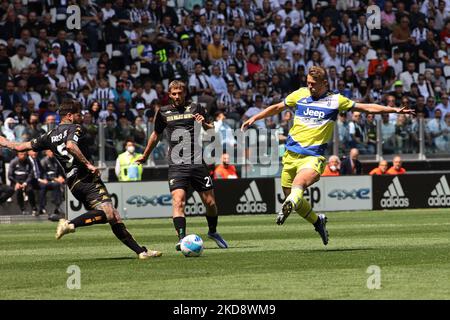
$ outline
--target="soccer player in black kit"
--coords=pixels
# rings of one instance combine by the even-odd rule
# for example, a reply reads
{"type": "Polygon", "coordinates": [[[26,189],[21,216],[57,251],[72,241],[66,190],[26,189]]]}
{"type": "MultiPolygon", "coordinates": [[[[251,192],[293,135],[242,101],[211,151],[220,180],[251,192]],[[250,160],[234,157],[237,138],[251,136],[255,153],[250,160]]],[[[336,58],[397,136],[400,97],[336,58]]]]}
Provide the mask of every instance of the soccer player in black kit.
{"type": "Polygon", "coordinates": [[[81,126],[72,122],[80,113],[77,103],[68,100],[59,107],[59,114],[61,118],[61,124],[54,129],[28,142],[12,142],[0,136],[0,146],[17,151],[33,150],[38,152],[44,150],[52,150],[65,172],[67,184],[74,197],[82,203],[88,211],[72,220],[60,219],[55,236],[57,240],[66,234],[74,232],[76,228],[96,224],[103,224],[109,222],[112,230],[116,237],[137,254],[139,259],[145,259],[161,256],[161,252],[147,249],[139,245],[128,231],[122,221],[118,211],[114,208],[109,194],[99,175],[99,170],[89,162],[80,150],[78,144],[82,136],[81,126]]]}
{"type": "Polygon", "coordinates": [[[212,179],[203,160],[203,152],[198,137],[200,130],[194,130],[195,126],[201,124],[204,130],[212,129],[214,125],[206,122],[204,109],[200,104],[185,101],[186,93],[186,86],[184,82],[174,80],[169,85],[169,96],[172,104],[162,107],[156,114],[154,120],[154,130],[149,139],[145,150],[141,158],[135,161],[141,164],[145,163],[161,137],[165,128],[170,138],[169,159],[169,171],[168,176],[169,188],[172,196],[173,214],[173,223],[179,239],[175,249],[180,252],[180,242],[186,235],[186,222],[184,208],[186,201],[186,192],[190,184],[198,192],[206,209],[206,217],[209,229],[208,237],[216,242],[219,248],[228,248],[228,244],[216,230],[218,218],[212,179]],[[182,150],[182,156],[179,154],[178,150],[182,150]],[[180,140],[179,135],[183,135],[180,140]]]}

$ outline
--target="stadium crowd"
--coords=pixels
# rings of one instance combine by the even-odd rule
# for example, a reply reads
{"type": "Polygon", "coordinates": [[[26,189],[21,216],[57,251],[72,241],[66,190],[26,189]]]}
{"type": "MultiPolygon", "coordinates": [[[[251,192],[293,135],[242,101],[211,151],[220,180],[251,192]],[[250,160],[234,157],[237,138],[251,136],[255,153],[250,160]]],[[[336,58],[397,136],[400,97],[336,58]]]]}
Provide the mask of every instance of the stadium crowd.
{"type": "MultiPolygon", "coordinates": [[[[339,114],[337,120],[341,155],[356,147],[362,155],[376,153],[377,124],[381,125],[383,154],[418,153],[420,119],[425,118],[425,144],[429,152],[448,152],[450,148],[450,59],[450,1],[427,0],[423,1],[292,0],[80,0],[1,0],[0,5],[0,109],[1,134],[11,140],[22,141],[34,138],[59,122],[57,107],[64,99],[77,99],[82,106],[85,132],[92,143],[88,147],[95,159],[98,150],[98,125],[105,122],[106,160],[115,161],[130,137],[134,142],[137,153],[143,151],[155,111],[168,102],[167,85],[172,80],[184,80],[188,85],[190,98],[204,104],[219,133],[239,127],[242,122],[267,106],[282,100],[287,94],[306,84],[306,75],[310,66],[319,65],[327,69],[330,88],[358,102],[372,102],[394,106],[409,106],[416,110],[417,117],[393,114],[383,115],[380,122],[375,115],[364,116],[357,112],[339,114]],[[381,28],[368,28],[366,13],[369,5],[378,5],[381,13],[381,28]],[[81,13],[81,30],[67,28],[69,5],[78,5],[81,13]]],[[[280,116],[255,123],[256,128],[278,129],[281,143],[285,140],[294,115],[288,110],[280,116]]],[[[16,155],[4,149],[1,154],[2,160],[9,163],[16,155]]],[[[164,150],[155,150],[155,155],[164,157],[164,150]]]]}

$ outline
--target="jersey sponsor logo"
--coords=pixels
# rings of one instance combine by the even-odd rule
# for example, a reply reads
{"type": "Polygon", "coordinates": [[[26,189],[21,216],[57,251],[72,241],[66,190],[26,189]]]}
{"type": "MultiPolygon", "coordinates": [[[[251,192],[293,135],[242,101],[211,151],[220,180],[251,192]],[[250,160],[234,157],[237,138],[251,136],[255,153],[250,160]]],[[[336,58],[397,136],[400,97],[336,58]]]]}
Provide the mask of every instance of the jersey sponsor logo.
{"type": "Polygon", "coordinates": [[[440,206],[450,206],[450,188],[447,180],[445,176],[446,175],[443,175],[438,182],[433,190],[432,189],[431,195],[428,199],[428,205],[433,207],[440,206]]]}
{"type": "Polygon", "coordinates": [[[303,111],[303,115],[308,116],[315,117],[319,119],[323,119],[325,116],[325,112],[316,110],[313,110],[309,108],[307,108],[307,109],[303,111]]]}
{"type": "Polygon", "coordinates": [[[249,186],[245,191],[243,196],[239,199],[240,203],[236,205],[236,209],[238,213],[242,213],[247,212],[252,213],[256,212],[259,213],[263,213],[267,212],[267,203],[263,202],[260,192],[255,181],[252,181],[249,186]]]}
{"type": "Polygon", "coordinates": [[[381,207],[386,208],[396,208],[409,207],[410,203],[409,202],[409,198],[407,198],[400,183],[399,177],[395,177],[392,181],[387,190],[384,192],[383,197],[380,202],[381,207]]]}
{"type": "Polygon", "coordinates": [[[206,208],[204,205],[198,192],[195,191],[189,198],[186,202],[185,209],[185,214],[188,215],[196,215],[205,214],[206,212],[206,208]]]}
{"type": "Polygon", "coordinates": [[[192,114],[182,114],[178,115],[168,116],[167,119],[168,122],[174,121],[187,119],[191,119],[193,117],[192,114]]]}

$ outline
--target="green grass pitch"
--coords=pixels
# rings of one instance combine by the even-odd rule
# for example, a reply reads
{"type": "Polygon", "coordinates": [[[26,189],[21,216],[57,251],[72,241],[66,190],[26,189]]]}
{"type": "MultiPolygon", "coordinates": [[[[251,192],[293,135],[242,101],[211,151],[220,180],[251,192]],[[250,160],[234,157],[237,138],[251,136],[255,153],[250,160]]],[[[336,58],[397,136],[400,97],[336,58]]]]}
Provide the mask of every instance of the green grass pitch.
{"type": "Polygon", "coordinates": [[[281,226],[275,225],[275,215],[235,216],[222,216],[219,221],[219,230],[232,246],[227,250],[220,250],[207,236],[206,220],[202,217],[188,217],[188,233],[198,233],[205,240],[205,251],[200,258],[185,258],[173,248],[176,241],[171,219],[126,220],[127,227],[139,242],[149,247],[163,251],[163,258],[141,261],[114,237],[108,225],[81,228],[58,241],[54,240],[55,222],[8,225],[0,225],[0,299],[450,299],[450,209],[425,210],[353,212],[328,213],[329,220],[330,244],[325,248],[313,227],[294,214],[281,226]],[[80,267],[81,290],[69,290],[66,285],[69,275],[66,270],[71,264],[80,267]],[[381,289],[367,288],[368,266],[379,266],[381,273],[381,289]]]}

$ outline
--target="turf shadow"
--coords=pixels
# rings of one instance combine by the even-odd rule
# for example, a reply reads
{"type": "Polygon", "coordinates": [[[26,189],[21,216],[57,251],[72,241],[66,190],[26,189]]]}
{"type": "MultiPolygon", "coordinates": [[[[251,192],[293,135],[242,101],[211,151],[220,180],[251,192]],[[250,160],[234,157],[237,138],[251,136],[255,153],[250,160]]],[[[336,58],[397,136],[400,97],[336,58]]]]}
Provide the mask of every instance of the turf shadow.
{"type": "Polygon", "coordinates": [[[329,249],[325,248],[317,250],[310,250],[304,252],[306,253],[310,253],[335,252],[345,252],[360,251],[364,251],[377,250],[374,248],[369,247],[367,248],[337,248],[329,249]]]}
{"type": "Polygon", "coordinates": [[[99,257],[101,258],[89,259],[89,260],[106,261],[123,260],[136,260],[136,257],[99,257]]]}

